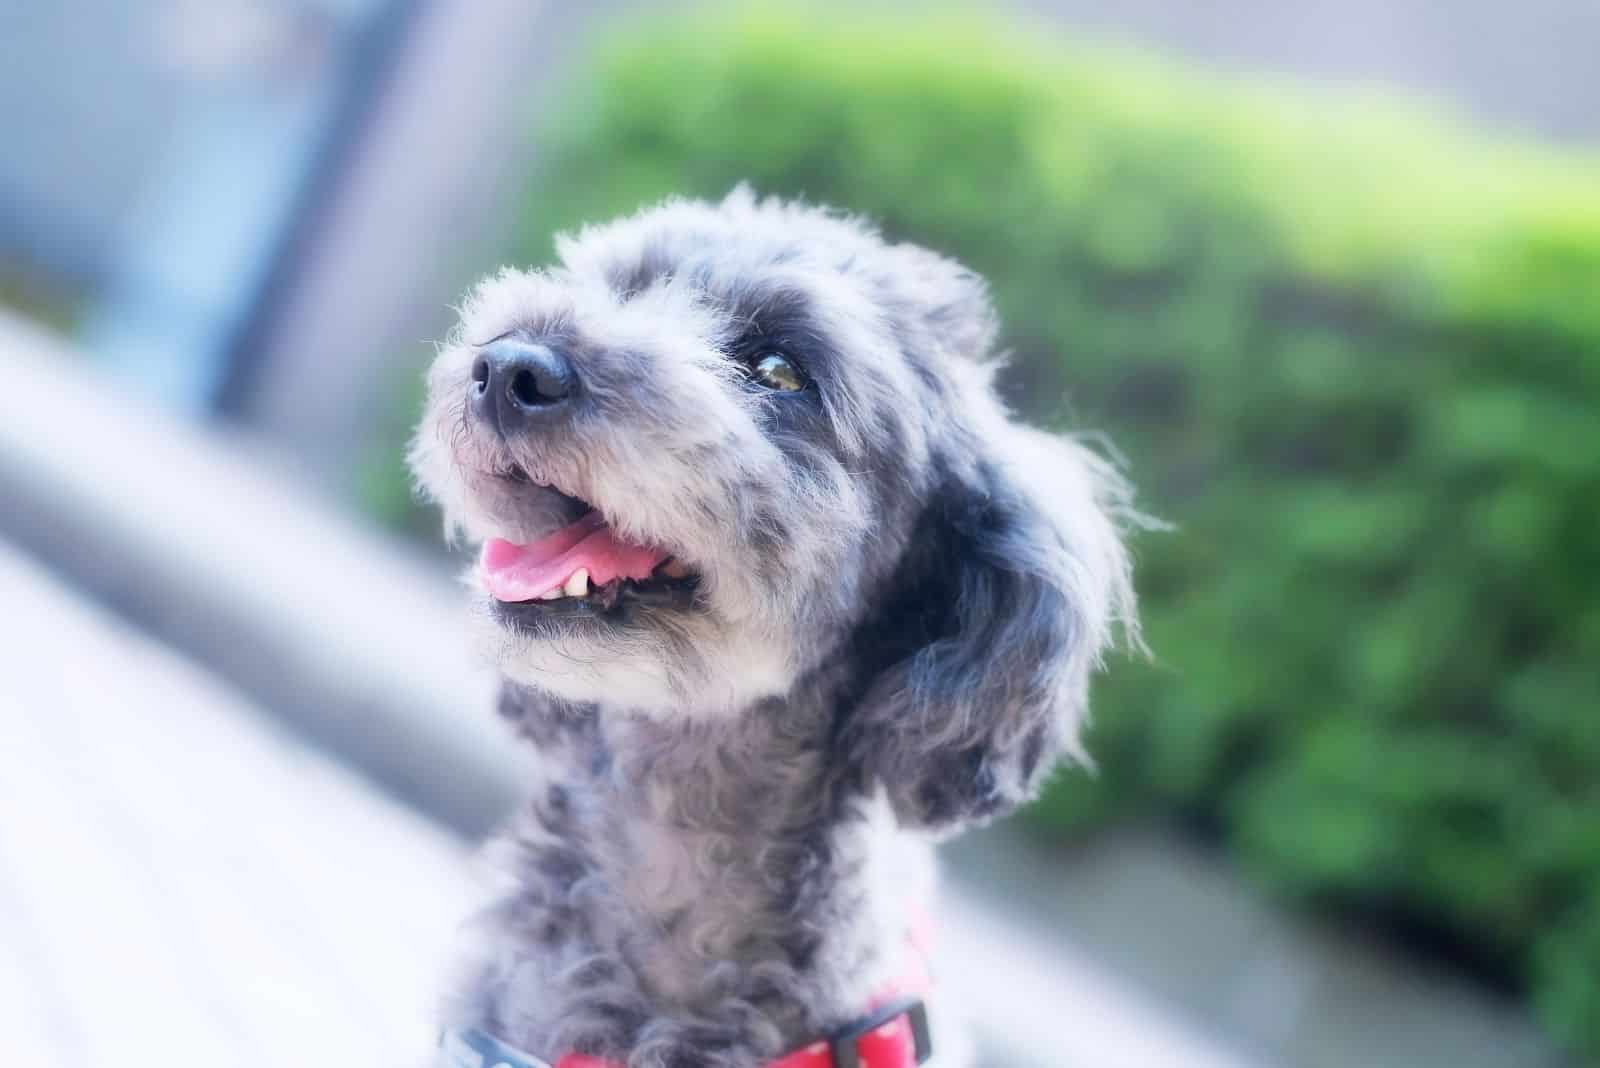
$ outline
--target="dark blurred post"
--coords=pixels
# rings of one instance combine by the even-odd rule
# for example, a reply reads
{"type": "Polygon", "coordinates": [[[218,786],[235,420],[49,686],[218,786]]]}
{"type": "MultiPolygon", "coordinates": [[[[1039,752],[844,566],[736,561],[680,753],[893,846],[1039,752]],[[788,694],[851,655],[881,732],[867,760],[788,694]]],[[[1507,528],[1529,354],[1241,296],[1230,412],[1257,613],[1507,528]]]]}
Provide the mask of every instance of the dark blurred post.
{"type": "Polygon", "coordinates": [[[405,410],[397,367],[421,367],[451,320],[451,305],[489,251],[503,247],[508,181],[520,176],[534,118],[570,54],[582,27],[621,4],[558,5],[512,0],[475,0],[471,4],[425,3],[398,54],[372,118],[294,254],[294,262],[243,343],[224,400],[226,411],[259,428],[287,448],[293,461],[318,481],[339,486],[383,419],[405,410]]]}

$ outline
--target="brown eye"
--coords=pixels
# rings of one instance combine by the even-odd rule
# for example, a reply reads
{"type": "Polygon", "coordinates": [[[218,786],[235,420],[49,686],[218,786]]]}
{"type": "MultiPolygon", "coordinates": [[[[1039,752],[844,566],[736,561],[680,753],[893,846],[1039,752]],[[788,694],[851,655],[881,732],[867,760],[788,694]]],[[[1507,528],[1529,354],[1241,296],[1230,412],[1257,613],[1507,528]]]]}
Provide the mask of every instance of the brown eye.
{"type": "Polygon", "coordinates": [[[772,390],[794,392],[804,389],[807,383],[806,377],[789,359],[780,353],[769,351],[760,354],[750,365],[750,374],[755,381],[772,390]]]}

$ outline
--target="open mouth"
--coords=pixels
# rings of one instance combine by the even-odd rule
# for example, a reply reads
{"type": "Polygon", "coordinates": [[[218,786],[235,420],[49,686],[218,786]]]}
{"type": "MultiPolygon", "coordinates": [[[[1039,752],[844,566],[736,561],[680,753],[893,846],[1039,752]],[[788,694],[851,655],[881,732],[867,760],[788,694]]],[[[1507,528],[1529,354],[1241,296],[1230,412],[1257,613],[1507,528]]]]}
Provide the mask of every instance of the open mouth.
{"type": "Polygon", "coordinates": [[[512,617],[619,614],[633,603],[688,604],[698,580],[689,568],[660,548],[625,541],[617,535],[598,511],[590,509],[570,524],[531,544],[518,544],[494,537],[484,542],[479,564],[480,581],[503,614],[512,609],[512,617]]]}

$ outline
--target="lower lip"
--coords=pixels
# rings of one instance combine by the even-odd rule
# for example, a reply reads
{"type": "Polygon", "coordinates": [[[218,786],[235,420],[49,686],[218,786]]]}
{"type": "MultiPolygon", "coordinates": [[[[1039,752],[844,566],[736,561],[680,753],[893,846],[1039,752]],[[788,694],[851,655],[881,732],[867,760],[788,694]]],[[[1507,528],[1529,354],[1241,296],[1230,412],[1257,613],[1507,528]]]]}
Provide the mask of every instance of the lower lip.
{"type": "Polygon", "coordinates": [[[593,600],[578,598],[508,602],[491,599],[493,613],[501,622],[521,629],[577,625],[618,626],[631,622],[636,610],[644,608],[688,610],[692,606],[696,585],[690,582],[685,584],[622,593],[614,604],[606,607],[593,600]]]}
{"type": "Polygon", "coordinates": [[[533,637],[552,636],[559,633],[570,633],[573,628],[609,628],[624,625],[627,619],[615,609],[603,610],[597,606],[575,599],[565,599],[558,601],[506,602],[491,600],[491,611],[497,622],[510,629],[533,637]]]}

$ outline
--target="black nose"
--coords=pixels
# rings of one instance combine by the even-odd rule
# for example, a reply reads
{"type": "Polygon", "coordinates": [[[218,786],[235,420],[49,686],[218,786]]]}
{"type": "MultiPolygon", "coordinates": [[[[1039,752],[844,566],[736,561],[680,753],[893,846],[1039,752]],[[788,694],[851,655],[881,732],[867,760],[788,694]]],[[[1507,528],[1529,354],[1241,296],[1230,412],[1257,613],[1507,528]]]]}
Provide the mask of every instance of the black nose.
{"type": "Polygon", "coordinates": [[[469,388],[473,413],[503,434],[513,433],[564,408],[576,391],[576,377],[566,357],[544,345],[511,339],[501,339],[480,350],[472,366],[472,383],[469,388]]]}

